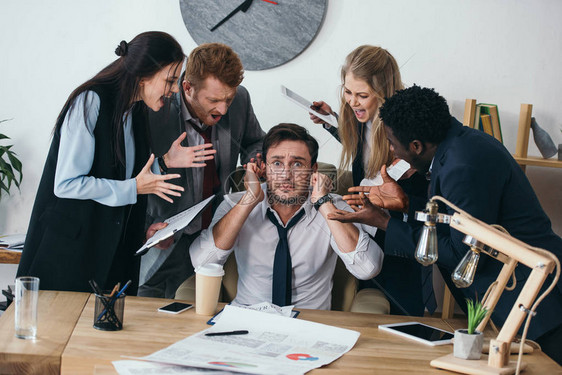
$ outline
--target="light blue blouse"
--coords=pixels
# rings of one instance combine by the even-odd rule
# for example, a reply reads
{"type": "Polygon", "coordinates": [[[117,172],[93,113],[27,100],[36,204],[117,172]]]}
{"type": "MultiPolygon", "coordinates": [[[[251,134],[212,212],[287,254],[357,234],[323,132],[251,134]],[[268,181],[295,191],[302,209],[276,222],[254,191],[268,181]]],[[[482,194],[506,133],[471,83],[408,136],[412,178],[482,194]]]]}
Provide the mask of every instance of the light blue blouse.
{"type": "Polygon", "coordinates": [[[75,100],[73,107],[67,113],[62,125],[60,143],[54,183],[54,192],[57,197],[84,200],[91,199],[101,204],[109,206],[120,206],[136,203],[137,199],[136,179],[132,178],[135,156],[135,148],[131,116],[128,111],[124,117],[124,136],[125,146],[126,180],[114,180],[87,176],[92,167],[95,150],[95,141],[94,131],[99,113],[100,105],[100,98],[94,91],[87,91],[80,94],[75,100]],[[84,103],[85,99],[87,110],[85,119],[84,112],[84,103]]]}

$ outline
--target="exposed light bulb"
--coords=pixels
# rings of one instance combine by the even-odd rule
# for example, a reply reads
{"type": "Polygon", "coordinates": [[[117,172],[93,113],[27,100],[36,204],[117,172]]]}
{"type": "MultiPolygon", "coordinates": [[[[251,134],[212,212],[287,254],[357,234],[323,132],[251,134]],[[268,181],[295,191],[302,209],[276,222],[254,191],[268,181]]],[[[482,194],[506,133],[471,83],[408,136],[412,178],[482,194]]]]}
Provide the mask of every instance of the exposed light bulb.
{"type": "Polygon", "coordinates": [[[471,247],[469,251],[465,255],[461,261],[457,266],[451,276],[454,284],[459,288],[465,288],[469,286],[473,283],[476,270],[480,256],[480,252],[476,247],[471,247]]]}
{"type": "Polygon", "coordinates": [[[418,262],[425,266],[431,265],[437,261],[438,257],[438,241],[435,223],[429,222],[425,222],[421,235],[416,248],[415,257],[418,262]]]}

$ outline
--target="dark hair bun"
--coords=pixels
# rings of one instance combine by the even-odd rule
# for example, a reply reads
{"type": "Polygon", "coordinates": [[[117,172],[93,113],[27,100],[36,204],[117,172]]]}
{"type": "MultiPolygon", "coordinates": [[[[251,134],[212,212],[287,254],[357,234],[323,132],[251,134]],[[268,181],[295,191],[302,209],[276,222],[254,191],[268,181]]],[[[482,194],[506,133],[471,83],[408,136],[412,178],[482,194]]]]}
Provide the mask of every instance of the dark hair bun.
{"type": "Polygon", "coordinates": [[[124,40],[122,41],[121,41],[117,48],[115,50],[115,54],[121,57],[126,55],[127,54],[128,46],[127,42],[124,40]]]}

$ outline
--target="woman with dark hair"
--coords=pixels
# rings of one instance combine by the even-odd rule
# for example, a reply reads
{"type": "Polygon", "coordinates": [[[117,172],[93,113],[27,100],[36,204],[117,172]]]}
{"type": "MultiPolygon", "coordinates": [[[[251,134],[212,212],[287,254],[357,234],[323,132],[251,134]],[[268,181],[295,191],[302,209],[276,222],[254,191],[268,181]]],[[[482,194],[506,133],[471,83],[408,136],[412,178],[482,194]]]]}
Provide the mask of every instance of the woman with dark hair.
{"type": "MultiPolygon", "coordinates": [[[[117,282],[134,281],[127,293],[136,293],[139,261],[133,254],[143,243],[147,194],[154,194],[172,203],[167,195],[179,196],[183,188],[166,181],[180,176],[175,174],[163,175],[151,173],[154,156],[150,154],[148,128],[146,123],[147,107],[157,112],[163,107],[165,98],[178,91],[177,82],[184,57],[181,47],[174,38],[164,32],[146,32],[139,35],[129,42],[122,41],[114,52],[120,57],[72,92],[57,119],[52,142],[34,204],[23,253],[17,275],[39,276],[42,289],[79,291],[90,291],[88,281],[94,279],[103,289],[111,289],[117,282]]],[[[203,161],[210,158],[202,145],[188,149],[180,146],[185,134],[178,138],[164,157],[164,167],[189,167],[203,166],[203,161]]]]}

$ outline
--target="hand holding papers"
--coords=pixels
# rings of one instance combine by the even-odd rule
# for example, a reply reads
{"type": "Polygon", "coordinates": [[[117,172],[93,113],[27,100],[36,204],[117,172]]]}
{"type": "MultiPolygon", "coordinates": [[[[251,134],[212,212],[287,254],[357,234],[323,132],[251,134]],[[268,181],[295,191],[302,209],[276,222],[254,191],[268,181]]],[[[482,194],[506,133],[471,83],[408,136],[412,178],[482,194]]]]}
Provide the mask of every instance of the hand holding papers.
{"type": "Polygon", "coordinates": [[[337,127],[337,120],[334,116],[330,114],[328,115],[322,114],[316,110],[314,108],[313,104],[295,92],[282,85],[281,88],[282,94],[288,99],[302,108],[318,117],[328,124],[332,126],[337,127]]]}
{"type": "Polygon", "coordinates": [[[215,196],[211,196],[203,201],[175,215],[164,221],[168,226],[158,231],[150,238],[147,241],[134,255],[143,255],[152,247],[164,240],[170,237],[175,233],[185,228],[212,200],[215,196]]]}
{"type": "MultiPolygon", "coordinates": [[[[399,161],[392,165],[387,168],[387,173],[393,180],[398,181],[411,167],[409,163],[405,161],[400,159],[399,161]]],[[[374,178],[370,179],[365,178],[360,182],[360,186],[379,186],[383,184],[383,179],[379,171],[374,178]]]]}

